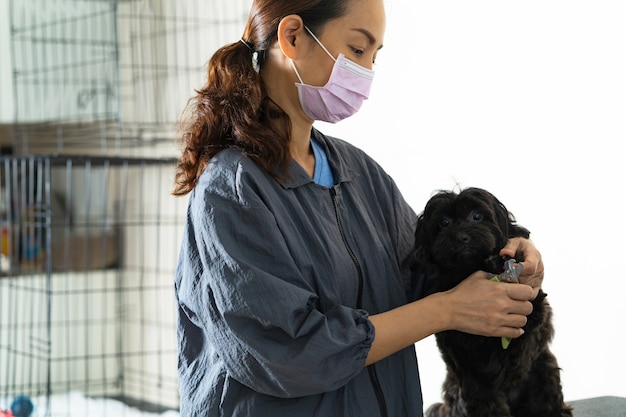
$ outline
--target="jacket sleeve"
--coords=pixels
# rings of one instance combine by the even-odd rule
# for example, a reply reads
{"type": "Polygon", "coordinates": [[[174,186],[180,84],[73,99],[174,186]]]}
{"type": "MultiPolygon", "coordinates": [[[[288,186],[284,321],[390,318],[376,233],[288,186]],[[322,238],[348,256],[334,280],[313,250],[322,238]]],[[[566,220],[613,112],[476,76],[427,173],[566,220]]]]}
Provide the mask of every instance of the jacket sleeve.
{"type": "MultiPolygon", "coordinates": [[[[231,377],[258,392],[279,397],[304,396],[337,389],[363,370],[365,360],[374,336],[374,328],[364,311],[338,306],[323,312],[319,309],[315,292],[301,275],[277,226],[272,213],[265,206],[245,203],[207,191],[202,195],[192,196],[176,282],[178,301],[187,321],[201,331],[206,344],[223,360],[231,377]]],[[[182,349],[183,353],[195,349],[182,349]]]]}

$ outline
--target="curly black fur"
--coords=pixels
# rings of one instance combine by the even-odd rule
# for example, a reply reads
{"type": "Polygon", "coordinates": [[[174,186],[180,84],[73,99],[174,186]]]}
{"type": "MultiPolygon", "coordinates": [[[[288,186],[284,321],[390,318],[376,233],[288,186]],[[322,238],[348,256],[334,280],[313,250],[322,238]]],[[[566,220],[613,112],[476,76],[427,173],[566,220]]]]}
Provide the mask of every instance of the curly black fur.
{"type": "MultiPolygon", "coordinates": [[[[433,404],[425,414],[430,417],[572,417],[571,408],[564,403],[560,379],[560,371],[556,359],[548,348],[554,332],[551,320],[552,312],[544,294],[542,290],[533,302],[534,309],[527,322],[524,335],[512,341],[507,350],[502,348],[500,339],[472,335],[456,331],[447,331],[436,334],[437,343],[447,367],[447,373],[443,388],[443,403],[433,404]]],[[[436,270],[435,286],[437,291],[444,291],[454,287],[472,273],[479,269],[499,275],[503,270],[505,259],[497,255],[511,237],[529,237],[530,231],[516,224],[515,218],[497,198],[485,190],[469,188],[458,193],[443,191],[432,197],[418,218],[415,237],[414,264],[417,271],[436,270]]]]}

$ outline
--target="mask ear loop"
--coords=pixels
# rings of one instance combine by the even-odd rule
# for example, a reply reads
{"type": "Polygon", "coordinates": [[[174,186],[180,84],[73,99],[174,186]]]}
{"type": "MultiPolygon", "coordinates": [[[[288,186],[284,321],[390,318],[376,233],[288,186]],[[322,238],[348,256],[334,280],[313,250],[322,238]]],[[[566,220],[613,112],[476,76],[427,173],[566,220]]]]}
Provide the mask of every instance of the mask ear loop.
{"type": "MultiPolygon", "coordinates": [[[[304,26],[305,30],[311,35],[318,44],[327,54],[335,63],[337,59],[333,57],[333,56],[321,42],[309,28],[305,25],[304,26]]],[[[292,66],[300,82],[300,84],[304,84],[304,83],[297,69],[293,60],[290,60],[292,66]]]]}
{"type": "Polygon", "coordinates": [[[290,60],[292,67],[298,78],[300,82],[300,84],[304,84],[304,83],[297,69],[293,60],[290,60]]]}
{"type": "Polygon", "coordinates": [[[306,25],[304,27],[305,29],[314,39],[328,55],[332,60],[336,62],[336,59],[327,49],[316,36],[306,25]]]}

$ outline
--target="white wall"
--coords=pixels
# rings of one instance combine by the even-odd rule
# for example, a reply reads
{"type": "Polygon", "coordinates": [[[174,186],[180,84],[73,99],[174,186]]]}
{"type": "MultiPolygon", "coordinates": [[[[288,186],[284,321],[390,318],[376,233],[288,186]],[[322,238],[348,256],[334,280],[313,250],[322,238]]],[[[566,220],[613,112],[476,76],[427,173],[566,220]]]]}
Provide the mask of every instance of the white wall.
{"type": "MultiPolygon", "coordinates": [[[[559,360],[566,399],[570,400],[612,394],[626,397],[624,346],[620,344],[626,310],[623,266],[626,204],[621,196],[626,175],[621,147],[626,137],[626,7],[625,1],[533,0],[524,2],[477,0],[469,2],[461,0],[435,1],[391,0],[385,45],[379,55],[372,95],[359,114],[336,125],[318,124],[323,131],[343,137],[365,149],[388,170],[416,211],[420,212],[433,190],[465,186],[479,186],[493,191],[531,232],[546,264],[544,288],[555,311],[556,337],[552,347],[559,360]]],[[[438,400],[445,369],[434,344],[434,337],[417,344],[426,404],[438,400]]]]}

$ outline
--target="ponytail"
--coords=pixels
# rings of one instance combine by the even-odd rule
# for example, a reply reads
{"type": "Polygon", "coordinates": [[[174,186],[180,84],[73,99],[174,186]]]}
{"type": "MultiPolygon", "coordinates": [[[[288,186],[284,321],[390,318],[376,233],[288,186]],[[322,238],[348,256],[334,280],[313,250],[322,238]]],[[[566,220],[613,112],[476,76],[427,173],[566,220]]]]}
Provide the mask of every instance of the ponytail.
{"type": "Polygon", "coordinates": [[[188,103],[181,120],[180,135],[182,142],[182,154],[178,162],[175,177],[174,195],[181,196],[192,191],[209,160],[224,148],[238,148],[274,177],[280,177],[279,172],[284,172],[290,162],[289,145],[290,121],[286,113],[279,108],[267,95],[260,73],[265,56],[265,51],[254,52],[254,46],[243,40],[225,46],[216,51],[209,61],[207,82],[188,103]]]}
{"type": "Polygon", "coordinates": [[[181,122],[182,152],[175,176],[174,195],[184,195],[192,191],[209,160],[224,148],[237,148],[246,154],[271,175],[278,179],[286,172],[291,161],[289,147],[291,123],[287,114],[268,97],[261,76],[266,53],[276,40],[278,24],[283,17],[292,14],[298,14],[312,31],[316,31],[329,21],[344,15],[347,10],[348,0],[253,0],[242,41],[227,45],[218,50],[209,61],[207,82],[188,103],[181,122]]]}

